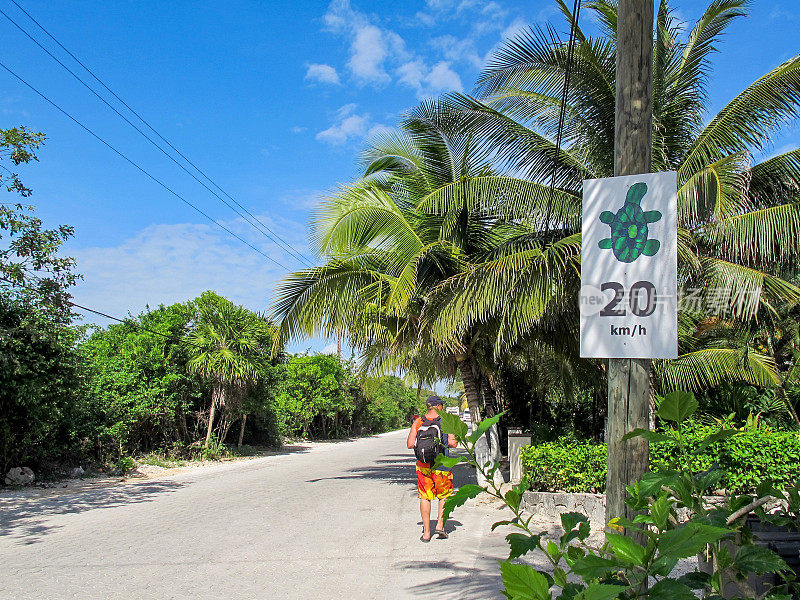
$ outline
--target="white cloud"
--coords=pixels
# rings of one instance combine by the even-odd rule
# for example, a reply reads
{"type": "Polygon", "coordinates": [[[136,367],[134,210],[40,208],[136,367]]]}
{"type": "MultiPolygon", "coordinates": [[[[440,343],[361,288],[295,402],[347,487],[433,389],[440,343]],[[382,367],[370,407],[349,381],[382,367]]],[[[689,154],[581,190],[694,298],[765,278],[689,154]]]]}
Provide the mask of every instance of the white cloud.
{"type": "Polygon", "coordinates": [[[382,31],[374,25],[367,25],[357,29],[351,47],[351,56],[348,62],[348,67],[358,80],[364,83],[386,83],[391,79],[383,67],[388,54],[388,45],[382,31]]]}
{"type": "Polygon", "coordinates": [[[426,10],[417,12],[416,17],[417,22],[427,26],[431,26],[449,21],[457,20],[468,23],[473,35],[480,36],[502,28],[509,12],[499,3],[493,0],[488,1],[480,0],[426,0],[426,10]]]}
{"type": "Polygon", "coordinates": [[[369,139],[393,132],[396,129],[382,124],[375,124],[368,131],[365,137],[369,139]]]}
{"type": "Polygon", "coordinates": [[[325,83],[336,85],[340,84],[339,76],[335,68],[326,64],[313,63],[309,65],[305,78],[316,82],[325,83]]]}
{"type": "Polygon", "coordinates": [[[320,352],[322,354],[337,354],[338,350],[338,343],[336,342],[332,342],[325,346],[320,352]]]}
{"type": "MultiPolygon", "coordinates": [[[[124,316],[129,312],[136,314],[147,307],[186,301],[211,288],[235,302],[256,310],[269,309],[274,287],[287,271],[211,224],[185,223],[151,225],[117,246],[71,249],[69,253],[77,259],[77,271],[83,274],[84,280],[77,285],[74,292],[76,302],[113,315],[124,316]]],[[[241,219],[221,223],[286,267],[293,270],[301,268],[301,264],[273,242],[267,240],[241,219]]],[[[304,247],[305,227],[293,221],[275,221],[259,215],[259,219],[276,231],[293,247],[301,251],[304,247]]]]}
{"type": "Polygon", "coordinates": [[[433,38],[430,42],[433,47],[441,52],[445,59],[455,62],[463,62],[478,69],[482,68],[484,60],[478,53],[475,46],[475,42],[472,38],[459,39],[450,34],[433,38]]]}
{"type": "Polygon", "coordinates": [[[432,68],[426,79],[432,91],[437,92],[448,92],[450,91],[463,92],[463,87],[460,77],[455,71],[450,68],[451,62],[441,61],[432,68]]]}
{"type": "Polygon", "coordinates": [[[291,128],[291,132],[297,134],[305,132],[307,129],[307,127],[301,126],[294,126],[291,128]]]}
{"type": "Polygon", "coordinates": [[[400,62],[408,60],[410,56],[404,39],[395,32],[379,26],[366,14],[352,7],[349,0],[333,0],[323,18],[328,30],[349,39],[350,44],[347,68],[358,84],[382,86],[390,82],[389,69],[400,62]]]}
{"type": "Polygon", "coordinates": [[[414,60],[402,65],[397,69],[397,73],[399,76],[399,82],[417,90],[421,90],[426,74],[427,68],[422,60],[414,60]]]}
{"type": "Polygon", "coordinates": [[[530,25],[523,19],[517,18],[509,25],[504,29],[500,38],[507,39],[521,32],[530,25]]]}
{"type": "Polygon", "coordinates": [[[441,61],[432,67],[428,67],[421,58],[404,64],[398,68],[399,82],[404,84],[416,91],[418,98],[454,91],[463,92],[463,86],[459,75],[451,67],[451,62],[441,61]]]}
{"type": "Polygon", "coordinates": [[[336,111],[334,123],[331,127],[317,133],[316,139],[327,142],[334,145],[342,145],[353,139],[358,139],[362,138],[367,134],[370,121],[370,116],[367,114],[355,114],[356,104],[351,103],[343,106],[336,111]]]}

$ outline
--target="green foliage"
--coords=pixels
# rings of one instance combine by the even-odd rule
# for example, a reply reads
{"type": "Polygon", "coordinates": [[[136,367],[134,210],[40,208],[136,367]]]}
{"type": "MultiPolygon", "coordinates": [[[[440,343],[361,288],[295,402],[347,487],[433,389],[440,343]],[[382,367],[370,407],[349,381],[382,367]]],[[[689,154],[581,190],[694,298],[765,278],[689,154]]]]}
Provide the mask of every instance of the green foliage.
{"type": "Polygon", "coordinates": [[[585,441],[580,441],[573,438],[562,438],[553,442],[547,442],[522,448],[521,457],[523,468],[533,490],[540,491],[559,491],[593,493],[601,493],[605,490],[606,480],[606,445],[585,441]]]}
{"type": "Polygon", "coordinates": [[[61,314],[24,302],[0,291],[0,473],[12,466],[31,465],[37,468],[45,462],[60,461],[83,456],[90,450],[91,424],[87,403],[81,392],[81,378],[82,360],[74,348],[81,335],[80,330],[65,325],[61,314]]]}
{"type": "Polygon", "coordinates": [[[86,392],[95,420],[95,438],[101,458],[111,455],[169,449],[176,441],[191,442],[188,430],[194,426],[191,415],[200,408],[198,404],[206,389],[199,378],[187,372],[187,353],[179,341],[184,337],[196,315],[194,307],[188,303],[162,307],[142,314],[124,323],[111,325],[104,329],[99,329],[80,347],[86,366],[86,392]]]}
{"type": "MultiPolygon", "coordinates": [[[[42,220],[34,216],[34,206],[2,202],[0,206],[0,290],[30,304],[57,309],[64,317],[69,314],[68,305],[69,295],[67,291],[80,277],[72,271],[76,263],[73,258],[58,256],[59,249],[74,233],[73,227],[62,225],[55,229],[42,229],[42,220]]],[[[9,161],[15,166],[38,160],[35,152],[44,141],[44,135],[20,128],[0,129],[0,160],[9,161]]],[[[10,192],[27,198],[33,192],[23,184],[16,173],[5,168],[0,170],[0,184],[10,192]]]]}
{"type": "Polygon", "coordinates": [[[418,398],[416,392],[409,389],[397,376],[385,376],[375,380],[375,385],[365,385],[366,381],[361,383],[361,390],[366,400],[363,410],[357,415],[357,420],[371,431],[387,431],[408,426],[412,415],[421,414],[426,410],[424,398],[418,398]]]}
{"type": "Polygon", "coordinates": [[[114,471],[120,475],[124,475],[136,469],[138,465],[136,461],[132,458],[128,456],[122,456],[114,463],[114,471]]]}
{"type": "Polygon", "coordinates": [[[292,436],[338,437],[348,430],[347,424],[350,420],[355,408],[358,389],[355,379],[336,356],[323,354],[310,356],[301,355],[292,357],[283,367],[283,375],[276,391],[275,398],[280,430],[283,435],[292,436]]]}
{"type": "MultiPolygon", "coordinates": [[[[774,431],[767,428],[750,429],[720,440],[705,443],[714,433],[720,431],[720,425],[708,425],[693,420],[682,424],[681,441],[690,452],[683,467],[696,471],[706,471],[716,464],[720,477],[715,486],[736,493],[753,492],[759,485],[766,484],[782,488],[800,479],[800,433],[791,431],[774,431]]],[[[523,448],[521,452],[522,464],[533,490],[596,493],[604,493],[606,480],[606,448],[604,444],[570,438],[562,438],[554,442],[541,443],[523,448]]],[[[675,440],[661,432],[662,441],[650,442],[650,469],[658,473],[671,469],[683,454],[675,440]]]]}
{"type": "Polygon", "coordinates": [[[444,511],[448,514],[468,498],[484,491],[502,500],[515,517],[493,524],[492,530],[505,525],[516,530],[506,536],[510,551],[508,559],[499,564],[506,597],[523,600],[586,599],[611,600],[617,598],[634,599],[693,600],[697,589],[703,597],[720,598],[725,584],[733,582],[745,598],[788,598],[799,589],[785,562],[771,549],[754,543],[753,533],[747,524],[747,516],[754,511],[763,519],[775,524],[800,526],[800,491],[796,486],[789,490],[789,507],[775,515],[766,515],[761,506],[779,491],[766,485],[760,486],[758,499],[748,495],[727,496],[721,504],[708,502],[703,493],[714,476],[715,468],[699,473],[685,467],[694,456],[719,443],[737,437],[737,432],[719,427],[700,436],[693,449],[685,443],[692,435],[684,429],[684,423],[696,412],[697,404],[692,394],[676,393],[664,399],[660,408],[661,417],[674,420],[663,430],[661,443],[670,443],[677,448],[677,460],[661,473],[649,473],[627,489],[626,505],[637,514],[634,520],[614,517],[609,523],[604,542],[591,543],[588,519],[578,512],[561,515],[563,533],[558,540],[548,540],[542,532],[534,532],[530,526],[533,515],[525,516],[520,506],[520,497],[528,481],[505,492],[493,482],[490,470],[476,462],[475,442],[451,421],[443,421],[443,430],[456,436],[468,456],[462,460],[482,472],[489,486],[465,486],[447,500],[444,511]],[[674,571],[680,560],[696,556],[702,552],[707,552],[711,575],[695,571],[678,577],[674,571]],[[749,574],[776,573],[778,583],[762,595],[756,595],[748,581],[749,574]],[[509,562],[530,553],[541,554],[549,565],[549,572],[529,565],[509,562]],[[689,517],[682,521],[679,511],[687,508],[689,517]]]}

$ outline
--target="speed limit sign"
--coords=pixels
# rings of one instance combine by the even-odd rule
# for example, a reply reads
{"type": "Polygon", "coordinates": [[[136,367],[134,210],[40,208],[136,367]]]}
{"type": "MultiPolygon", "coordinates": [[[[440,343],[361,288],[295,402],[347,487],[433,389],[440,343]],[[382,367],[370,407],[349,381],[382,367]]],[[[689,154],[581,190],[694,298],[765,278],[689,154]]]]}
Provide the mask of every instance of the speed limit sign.
{"type": "Polygon", "coordinates": [[[582,242],[580,308],[580,356],[592,358],[676,358],[678,350],[677,321],[677,181],[675,172],[656,173],[589,180],[583,181],[582,242]]]}

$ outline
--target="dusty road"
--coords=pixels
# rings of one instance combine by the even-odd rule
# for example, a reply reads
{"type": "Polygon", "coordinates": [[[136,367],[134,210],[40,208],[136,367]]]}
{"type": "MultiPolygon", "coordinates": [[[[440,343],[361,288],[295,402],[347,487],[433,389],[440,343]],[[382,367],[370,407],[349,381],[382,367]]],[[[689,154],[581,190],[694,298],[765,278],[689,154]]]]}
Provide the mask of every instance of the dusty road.
{"type": "MultiPolygon", "coordinates": [[[[449,524],[450,538],[422,544],[412,456],[405,448],[405,431],[351,441],[315,445],[297,452],[222,465],[182,474],[55,498],[0,498],[0,599],[213,599],[224,597],[247,599],[393,599],[401,598],[484,599],[500,598],[497,560],[507,553],[502,528],[491,534],[489,525],[509,514],[498,505],[472,501],[456,511],[449,524]]],[[[466,482],[467,470],[456,470],[456,485],[466,482]]]]}

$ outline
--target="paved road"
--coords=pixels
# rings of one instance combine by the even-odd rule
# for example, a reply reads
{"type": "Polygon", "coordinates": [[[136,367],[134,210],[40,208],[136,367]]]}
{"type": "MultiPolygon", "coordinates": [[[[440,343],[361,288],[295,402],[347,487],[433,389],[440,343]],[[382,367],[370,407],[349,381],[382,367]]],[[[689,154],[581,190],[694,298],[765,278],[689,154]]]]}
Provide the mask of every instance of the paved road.
{"type": "MultiPolygon", "coordinates": [[[[500,599],[497,561],[506,551],[501,529],[490,534],[490,524],[508,515],[499,505],[472,501],[457,510],[449,524],[450,539],[423,544],[418,540],[421,530],[411,456],[405,448],[405,431],[351,441],[316,445],[297,452],[222,465],[158,479],[50,499],[0,500],[0,599],[214,599],[225,597],[244,599],[391,599],[403,598],[500,599]]],[[[456,485],[466,482],[467,470],[456,470],[456,485]]]]}

